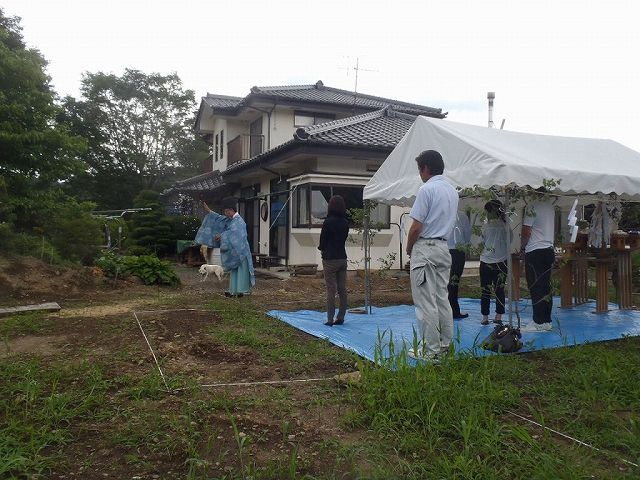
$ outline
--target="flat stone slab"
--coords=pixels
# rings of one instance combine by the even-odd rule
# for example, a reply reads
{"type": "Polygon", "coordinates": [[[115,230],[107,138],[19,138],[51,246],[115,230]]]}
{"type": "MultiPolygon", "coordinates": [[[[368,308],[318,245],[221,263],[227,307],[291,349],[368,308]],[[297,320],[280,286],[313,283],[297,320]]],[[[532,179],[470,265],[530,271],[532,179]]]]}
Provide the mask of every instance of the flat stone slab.
{"type": "Polygon", "coordinates": [[[282,280],[287,280],[290,278],[290,274],[287,272],[279,272],[273,271],[263,268],[254,268],[255,272],[263,275],[266,276],[282,280]]]}
{"type": "Polygon", "coordinates": [[[59,304],[55,302],[48,302],[46,303],[38,304],[22,306],[14,307],[0,308],[0,315],[5,315],[15,313],[25,312],[32,311],[42,311],[40,310],[49,311],[58,311],[62,309],[59,304]]]}

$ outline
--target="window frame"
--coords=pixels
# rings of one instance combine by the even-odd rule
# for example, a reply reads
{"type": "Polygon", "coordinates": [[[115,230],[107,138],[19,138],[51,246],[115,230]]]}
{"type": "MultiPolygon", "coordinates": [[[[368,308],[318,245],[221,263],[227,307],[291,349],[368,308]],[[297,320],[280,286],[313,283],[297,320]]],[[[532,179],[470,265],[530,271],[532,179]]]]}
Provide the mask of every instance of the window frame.
{"type": "MultiPolygon", "coordinates": [[[[311,219],[312,207],[312,197],[313,187],[327,187],[331,188],[331,196],[335,195],[334,188],[358,188],[364,190],[365,185],[353,184],[330,183],[314,182],[305,182],[297,185],[295,194],[292,200],[291,228],[322,228],[322,223],[313,224],[311,219]],[[304,222],[300,222],[300,205],[298,197],[300,189],[304,189],[306,196],[306,205],[307,207],[306,218],[304,222]]],[[[391,215],[390,206],[386,205],[388,212],[388,222],[382,224],[381,229],[386,230],[391,228],[391,215]]],[[[350,229],[352,225],[350,221],[350,229]]]]}
{"type": "Polygon", "coordinates": [[[315,112],[310,111],[298,110],[294,110],[293,123],[295,128],[301,128],[316,125],[330,121],[334,121],[336,118],[335,114],[315,112]],[[296,120],[296,116],[304,116],[313,118],[312,124],[298,124],[296,120]],[[321,122],[317,121],[318,118],[322,118],[324,120],[321,122]]]}

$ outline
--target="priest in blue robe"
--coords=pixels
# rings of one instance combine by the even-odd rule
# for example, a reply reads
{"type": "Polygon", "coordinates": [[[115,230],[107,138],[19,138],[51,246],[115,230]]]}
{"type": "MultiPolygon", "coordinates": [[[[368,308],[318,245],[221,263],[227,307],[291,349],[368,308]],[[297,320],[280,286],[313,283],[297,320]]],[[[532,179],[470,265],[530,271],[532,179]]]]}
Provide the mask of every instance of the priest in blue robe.
{"type": "Polygon", "coordinates": [[[205,202],[204,206],[211,223],[222,227],[222,231],[214,234],[214,240],[219,241],[223,268],[230,273],[229,291],[224,293],[228,296],[240,296],[250,293],[251,288],[255,283],[255,275],[250,247],[248,241],[246,224],[237,211],[237,202],[235,198],[229,197],[222,200],[223,216],[213,212],[205,202]]]}

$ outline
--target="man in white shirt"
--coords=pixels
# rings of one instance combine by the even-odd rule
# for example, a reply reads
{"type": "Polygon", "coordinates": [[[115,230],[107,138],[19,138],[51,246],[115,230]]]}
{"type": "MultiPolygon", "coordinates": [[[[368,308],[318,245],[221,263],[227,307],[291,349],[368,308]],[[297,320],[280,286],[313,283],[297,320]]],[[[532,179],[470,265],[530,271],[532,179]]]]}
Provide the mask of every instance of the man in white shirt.
{"type": "Polygon", "coordinates": [[[448,239],[448,247],[451,257],[451,265],[448,287],[448,298],[452,310],[453,320],[465,319],[470,315],[467,313],[461,313],[458,296],[460,280],[463,273],[466,260],[466,253],[469,247],[471,240],[471,226],[467,214],[463,211],[458,211],[455,225],[448,239]]]}
{"type": "Polygon", "coordinates": [[[551,279],[551,272],[554,259],[553,241],[554,237],[554,208],[552,202],[542,194],[540,199],[528,205],[527,210],[528,215],[524,216],[521,237],[521,250],[525,256],[526,278],[532,301],[533,318],[536,329],[544,331],[551,330],[552,326],[551,314],[552,308],[551,279]]]}
{"type": "Polygon", "coordinates": [[[412,295],[416,311],[418,339],[421,343],[421,351],[408,353],[417,358],[432,359],[449,348],[453,335],[453,320],[451,307],[449,303],[447,287],[451,262],[447,241],[456,221],[456,214],[458,207],[458,192],[443,178],[444,162],[439,152],[432,150],[427,150],[418,155],[416,159],[420,176],[424,184],[420,187],[409,215],[414,220],[409,230],[406,250],[410,258],[412,295]]]}

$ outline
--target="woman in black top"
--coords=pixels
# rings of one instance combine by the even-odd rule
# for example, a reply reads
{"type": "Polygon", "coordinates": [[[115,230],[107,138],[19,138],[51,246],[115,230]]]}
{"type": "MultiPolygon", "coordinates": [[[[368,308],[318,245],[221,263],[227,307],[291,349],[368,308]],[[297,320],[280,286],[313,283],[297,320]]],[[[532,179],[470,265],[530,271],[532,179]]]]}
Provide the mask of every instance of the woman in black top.
{"type": "Polygon", "coordinates": [[[349,223],[346,217],[346,208],[344,200],[341,196],[335,195],[329,199],[327,217],[323,223],[320,238],[320,244],[318,248],[322,253],[324,276],[327,288],[327,322],[324,324],[330,326],[343,324],[347,307],[346,275],[347,271],[347,259],[345,244],[349,230],[349,223]],[[339,310],[334,320],[336,289],[339,295],[339,310]]]}

